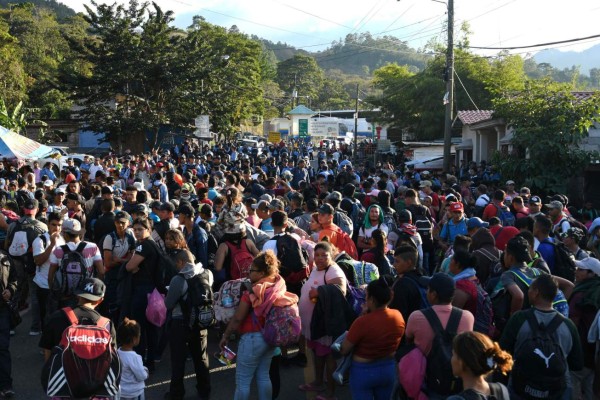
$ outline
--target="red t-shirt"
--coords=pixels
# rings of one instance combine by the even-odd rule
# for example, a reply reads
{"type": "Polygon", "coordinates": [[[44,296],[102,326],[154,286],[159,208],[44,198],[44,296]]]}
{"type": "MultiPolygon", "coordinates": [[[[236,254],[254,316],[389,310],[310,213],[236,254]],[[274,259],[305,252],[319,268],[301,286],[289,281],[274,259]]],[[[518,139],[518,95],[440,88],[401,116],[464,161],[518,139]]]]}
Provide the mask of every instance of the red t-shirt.
{"type": "MultiPolygon", "coordinates": [[[[239,330],[240,335],[247,333],[260,332],[260,327],[265,325],[265,318],[263,317],[253,317],[253,312],[252,310],[245,319],[240,325],[239,330]],[[255,318],[257,322],[258,322],[260,326],[258,326],[255,321],[255,318]]],[[[249,298],[249,292],[245,291],[242,295],[240,300],[240,304],[243,302],[247,304],[252,308],[251,302],[249,298]]]]}
{"type": "Polygon", "coordinates": [[[372,360],[389,356],[395,352],[400,342],[405,330],[405,322],[401,314],[398,310],[388,308],[384,308],[361,316],[355,320],[348,332],[347,340],[355,345],[354,350],[354,354],[359,357],[372,360]]]}

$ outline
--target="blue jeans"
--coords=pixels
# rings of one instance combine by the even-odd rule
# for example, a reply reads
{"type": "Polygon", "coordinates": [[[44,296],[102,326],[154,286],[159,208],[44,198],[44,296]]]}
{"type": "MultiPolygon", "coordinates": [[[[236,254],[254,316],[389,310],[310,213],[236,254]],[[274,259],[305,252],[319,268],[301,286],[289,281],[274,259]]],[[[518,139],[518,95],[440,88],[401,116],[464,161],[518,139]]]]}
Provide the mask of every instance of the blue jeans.
{"type": "Polygon", "coordinates": [[[350,387],[353,400],[389,400],[393,391],[396,380],[396,364],[393,358],[366,363],[353,361],[350,370],[350,387]]]}
{"type": "Polygon", "coordinates": [[[260,400],[272,400],[272,387],[269,375],[270,364],[274,353],[272,348],[263,339],[262,333],[257,332],[242,334],[239,344],[237,356],[235,400],[247,400],[250,396],[250,386],[255,376],[258,388],[258,395],[260,400]]]}
{"type": "Polygon", "coordinates": [[[10,338],[10,315],[7,305],[0,306],[0,390],[12,388],[11,367],[11,356],[9,348],[10,338]]]}

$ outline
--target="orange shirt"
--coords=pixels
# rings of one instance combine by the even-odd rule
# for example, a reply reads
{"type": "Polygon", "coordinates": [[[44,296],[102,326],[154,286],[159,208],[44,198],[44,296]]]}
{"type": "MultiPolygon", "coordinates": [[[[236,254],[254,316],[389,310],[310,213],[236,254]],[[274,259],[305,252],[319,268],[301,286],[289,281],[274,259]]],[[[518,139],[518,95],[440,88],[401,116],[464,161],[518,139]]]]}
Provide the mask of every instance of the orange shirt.
{"type": "Polygon", "coordinates": [[[349,330],[347,340],[355,345],[353,351],[355,356],[371,360],[382,358],[394,354],[399,345],[405,330],[405,322],[401,314],[398,310],[387,308],[376,310],[361,316],[354,321],[349,330]]]}
{"type": "Polygon", "coordinates": [[[319,238],[318,236],[319,241],[322,241],[324,237],[328,237],[331,244],[338,248],[340,247],[341,237],[338,233],[340,229],[335,224],[331,224],[328,226],[323,226],[319,233],[319,238]]]}

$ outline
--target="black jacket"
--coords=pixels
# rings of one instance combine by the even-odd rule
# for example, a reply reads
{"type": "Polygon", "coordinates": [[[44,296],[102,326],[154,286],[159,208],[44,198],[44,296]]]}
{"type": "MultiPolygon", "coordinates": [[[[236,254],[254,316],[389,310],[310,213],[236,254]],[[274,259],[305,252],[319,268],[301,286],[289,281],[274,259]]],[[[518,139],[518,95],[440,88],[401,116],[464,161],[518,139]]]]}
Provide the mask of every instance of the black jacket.
{"type": "Polygon", "coordinates": [[[324,336],[330,336],[335,339],[347,330],[355,319],[355,315],[351,307],[347,301],[339,285],[327,284],[318,287],[318,300],[315,306],[311,320],[311,339],[316,340],[324,336]]]}
{"type": "MultiPolygon", "coordinates": [[[[6,252],[0,249],[0,294],[6,289],[10,290],[11,296],[11,301],[13,300],[17,291],[17,273],[14,264],[6,252]]],[[[0,303],[4,308],[6,305],[6,303],[2,301],[0,303]]]]}

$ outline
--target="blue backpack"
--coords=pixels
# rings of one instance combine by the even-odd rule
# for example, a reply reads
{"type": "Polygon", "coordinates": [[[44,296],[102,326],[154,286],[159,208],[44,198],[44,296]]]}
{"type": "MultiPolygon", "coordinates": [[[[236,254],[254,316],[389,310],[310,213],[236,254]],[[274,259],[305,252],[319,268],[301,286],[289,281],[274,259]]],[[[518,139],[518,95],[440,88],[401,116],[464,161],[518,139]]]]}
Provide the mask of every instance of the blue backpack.
{"type": "Polygon", "coordinates": [[[501,207],[495,204],[494,205],[497,209],[497,215],[496,215],[500,220],[502,224],[502,226],[514,226],[515,224],[516,219],[513,213],[511,212],[507,206],[501,207]]]}

